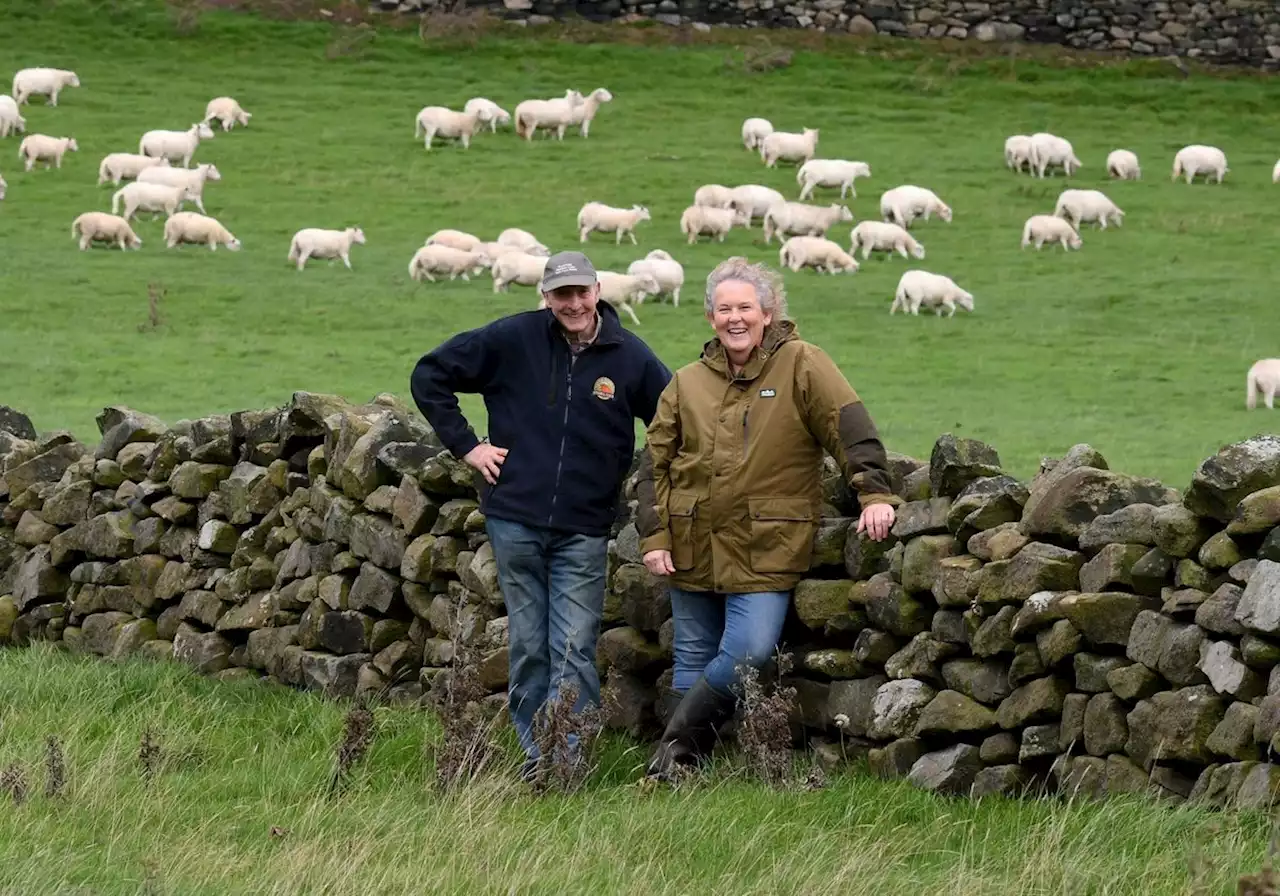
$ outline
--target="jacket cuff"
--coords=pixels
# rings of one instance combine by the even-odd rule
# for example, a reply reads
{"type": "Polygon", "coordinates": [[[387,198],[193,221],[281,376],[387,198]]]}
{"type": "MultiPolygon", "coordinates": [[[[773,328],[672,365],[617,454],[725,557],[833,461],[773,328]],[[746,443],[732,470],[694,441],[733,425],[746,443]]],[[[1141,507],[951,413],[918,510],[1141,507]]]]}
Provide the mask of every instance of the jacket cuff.
{"type": "Polygon", "coordinates": [[[858,495],[859,504],[863,508],[875,504],[887,504],[893,507],[899,506],[904,502],[901,498],[895,494],[883,493],[868,493],[858,495]]]}
{"type": "Polygon", "coordinates": [[[446,446],[450,452],[456,459],[461,460],[476,447],[481,444],[481,440],[472,433],[468,432],[457,444],[450,446],[446,446]]]}
{"type": "Polygon", "coordinates": [[[658,550],[671,551],[671,541],[669,532],[663,530],[641,539],[640,544],[640,550],[641,556],[651,551],[658,550]]]}

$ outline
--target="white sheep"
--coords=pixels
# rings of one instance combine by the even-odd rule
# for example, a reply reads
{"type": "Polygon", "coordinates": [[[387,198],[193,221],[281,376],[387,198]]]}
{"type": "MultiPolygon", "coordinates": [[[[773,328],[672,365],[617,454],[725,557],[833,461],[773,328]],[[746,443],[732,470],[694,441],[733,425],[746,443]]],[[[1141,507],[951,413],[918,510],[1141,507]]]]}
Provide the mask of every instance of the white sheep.
{"type": "Polygon", "coordinates": [[[853,180],[859,177],[871,177],[871,168],[866,162],[835,159],[811,159],[802,164],[797,171],[796,179],[801,188],[799,199],[804,200],[811,196],[815,187],[840,188],[840,199],[846,198],[846,192],[855,199],[857,195],[853,180]]]}
{"type": "Polygon", "coordinates": [[[4,200],[6,194],[7,184],[2,176],[0,176],[0,201],[4,200]]]}
{"type": "Polygon", "coordinates": [[[921,307],[932,307],[939,317],[946,308],[949,317],[954,316],[957,305],[972,313],[975,299],[971,293],[961,288],[949,277],[917,269],[905,271],[900,279],[890,310],[891,314],[900,309],[907,313],[917,316],[921,307]]]}
{"type": "Polygon", "coordinates": [[[310,258],[340,258],[348,270],[352,269],[349,257],[351,247],[355,244],[366,244],[366,237],[360,227],[348,227],[343,230],[316,228],[304,228],[295,233],[291,241],[288,257],[288,262],[295,263],[298,271],[302,270],[310,258]]]}
{"type": "Polygon", "coordinates": [[[896,224],[869,220],[864,220],[856,225],[851,232],[851,255],[856,254],[861,247],[863,260],[867,259],[872,251],[897,252],[905,258],[911,255],[918,259],[925,258],[925,249],[907,230],[896,224]]]}
{"type": "Polygon", "coordinates": [[[73,222],[71,230],[72,237],[79,239],[79,247],[82,252],[88,250],[93,242],[103,242],[114,243],[123,251],[129,248],[140,249],[142,241],[133,230],[126,219],[113,214],[96,211],[80,214],[73,222]]]}
{"type": "Polygon", "coordinates": [[[507,292],[511,283],[527,286],[538,286],[542,280],[545,272],[547,257],[533,255],[518,251],[504,254],[495,259],[490,269],[493,279],[493,293],[507,292]]]}
{"type": "Polygon", "coordinates": [[[530,142],[538,129],[556,130],[557,139],[562,141],[566,130],[572,120],[575,108],[585,103],[584,97],[576,90],[570,88],[563,97],[543,100],[539,99],[524,100],[517,105],[514,112],[515,133],[530,142]]]}
{"type": "Polygon", "coordinates": [[[1059,242],[1065,250],[1078,249],[1082,246],[1082,239],[1070,221],[1058,216],[1040,214],[1029,217],[1026,221],[1022,232],[1021,247],[1025,248],[1034,242],[1035,247],[1038,251],[1047,242],[1059,242]]]}
{"type": "Polygon", "coordinates": [[[434,274],[448,274],[451,281],[460,276],[465,281],[469,281],[471,273],[479,273],[490,267],[493,261],[486,251],[462,251],[439,243],[419,248],[409,263],[409,274],[411,279],[435,282],[434,274]]]}
{"type": "Polygon", "coordinates": [[[509,124],[511,120],[511,114],[507,111],[489,99],[482,97],[475,97],[468,100],[462,109],[464,113],[478,112],[478,121],[482,124],[488,124],[491,132],[495,133],[499,125],[509,124]]]}
{"type": "Polygon", "coordinates": [[[14,75],[11,94],[18,104],[26,104],[31,96],[40,95],[48,96],[49,105],[56,106],[59,93],[66,87],[80,87],[80,81],[75,71],[53,68],[38,67],[20,70],[14,75]]]}
{"type": "Polygon", "coordinates": [[[659,295],[667,294],[672,296],[673,307],[679,307],[679,294],[684,282],[684,267],[663,249],[651,250],[644,258],[631,263],[626,273],[630,276],[650,275],[657,283],[661,291],[659,295]]]}
{"type": "Polygon", "coordinates": [[[722,208],[700,205],[691,205],[684,210],[680,219],[680,228],[690,245],[696,243],[700,234],[708,234],[721,243],[733,226],[747,226],[748,220],[745,212],[735,208],[722,208]]]}
{"type": "Polygon", "coordinates": [[[453,229],[442,229],[433,233],[424,241],[424,245],[444,245],[462,251],[475,251],[483,245],[484,241],[473,234],[453,229]]]}
{"type": "Polygon", "coordinates": [[[1083,223],[1092,221],[1098,223],[1101,229],[1106,230],[1109,220],[1120,226],[1124,215],[1123,211],[1099,190],[1079,190],[1071,189],[1062,191],[1057,201],[1054,214],[1070,221],[1077,230],[1083,223]]]}
{"type": "Polygon", "coordinates": [[[45,161],[47,166],[61,168],[62,160],[65,153],[78,151],[78,145],[75,139],[70,137],[57,138],[42,134],[32,134],[25,136],[19,147],[18,158],[24,161],[26,171],[30,172],[38,161],[45,161]]]}
{"type": "Polygon", "coordinates": [[[1280,182],[1280,160],[1278,160],[1273,168],[1273,184],[1279,182],[1280,182]]]}
{"type": "Polygon", "coordinates": [[[242,108],[236,99],[226,96],[220,96],[212,100],[207,104],[204,118],[206,125],[215,119],[219,120],[224,131],[230,131],[237,123],[247,128],[252,115],[242,108]]]}
{"type": "Polygon", "coordinates": [[[130,153],[110,153],[102,159],[99,168],[98,186],[110,181],[117,186],[122,179],[134,179],[144,170],[154,167],[170,167],[169,159],[162,157],[157,158],[130,153]]]}
{"type": "Polygon", "coordinates": [[[1007,138],[1004,145],[1004,157],[1006,166],[1015,172],[1020,173],[1023,166],[1026,165],[1028,173],[1032,173],[1031,154],[1031,137],[1027,135],[1014,135],[1007,138]]]}
{"type": "Polygon", "coordinates": [[[1106,161],[1106,171],[1111,178],[1138,180],[1141,178],[1141,173],[1138,156],[1130,150],[1117,149],[1108,154],[1106,161]]]}
{"type": "Polygon", "coordinates": [[[182,187],[184,191],[183,200],[193,202],[202,214],[206,211],[202,199],[205,182],[216,182],[221,180],[221,175],[216,166],[211,163],[202,163],[191,169],[174,168],[169,166],[155,166],[145,169],[138,174],[136,180],[141,183],[151,183],[182,187]]]}
{"type": "Polygon", "coordinates": [[[782,193],[775,189],[755,184],[735,186],[731,191],[731,197],[730,206],[744,212],[747,217],[747,226],[750,227],[754,218],[758,216],[762,217],[772,205],[787,201],[782,193]]]}
{"type": "Polygon", "coordinates": [[[1043,178],[1048,168],[1056,166],[1062,167],[1066,175],[1070,176],[1083,165],[1076,156],[1070,141],[1047,132],[1038,132],[1030,137],[1031,164],[1039,177],[1043,178]]]}
{"type": "Polygon", "coordinates": [[[766,211],[763,222],[763,232],[766,244],[770,243],[773,236],[800,235],[824,236],[831,227],[840,222],[852,222],[854,218],[850,210],[844,205],[833,203],[827,206],[820,206],[788,201],[775,204],[766,211]]]}
{"type": "Polygon", "coordinates": [[[594,231],[605,232],[615,232],[617,245],[626,233],[635,245],[637,242],[633,231],[639,222],[651,220],[650,212],[644,206],[636,205],[629,209],[613,207],[597,202],[588,202],[581,207],[577,220],[581,242],[587,242],[588,234],[594,231]]]}
{"type": "Polygon", "coordinates": [[[599,284],[599,300],[610,302],[614,307],[627,312],[634,323],[639,325],[639,320],[632,306],[636,303],[641,303],[648,296],[661,294],[661,286],[653,275],[646,273],[631,275],[608,271],[599,271],[597,275],[599,284]]]}
{"type": "Polygon", "coordinates": [[[883,220],[909,228],[917,217],[922,217],[927,222],[932,214],[937,214],[941,220],[948,223],[952,222],[952,210],[930,189],[908,184],[898,186],[887,191],[881,196],[880,209],[883,220]]]}
{"type": "Polygon", "coordinates": [[[783,243],[779,252],[779,264],[797,273],[804,266],[814,267],[819,273],[857,272],[859,265],[856,260],[835,242],[824,237],[802,235],[792,237],[783,243]]]}
{"type": "Polygon", "coordinates": [[[1216,176],[1216,183],[1222,183],[1225,174],[1229,172],[1226,155],[1219,147],[1194,144],[1183,147],[1176,153],[1170,179],[1175,181],[1180,175],[1185,176],[1186,183],[1190,185],[1197,174],[1203,173],[1207,183],[1210,175],[1216,176]]]}
{"type": "Polygon", "coordinates": [[[166,130],[153,130],[145,133],[139,143],[139,155],[168,158],[172,162],[181,161],[184,168],[190,167],[190,163],[201,140],[214,139],[214,131],[203,121],[192,124],[186,131],[166,130]]]}
{"type": "Polygon", "coordinates": [[[728,208],[732,204],[733,194],[731,188],[718,184],[708,184],[699,186],[695,192],[693,203],[695,205],[716,208],[728,208]]]}
{"type": "Polygon", "coordinates": [[[25,133],[26,119],[20,114],[17,103],[9,95],[0,95],[0,137],[7,137],[13,133],[25,133]]]}
{"type": "Polygon", "coordinates": [[[745,120],[742,126],[742,139],[745,149],[758,152],[761,143],[765,137],[774,132],[774,127],[768,119],[753,117],[745,120]]]}
{"type": "Polygon", "coordinates": [[[118,214],[123,201],[125,220],[131,220],[136,212],[140,210],[152,212],[154,215],[163,212],[168,218],[178,211],[186,194],[186,187],[136,181],[128,184],[113,193],[111,209],[113,214],[118,214]]]}
{"type": "Polygon", "coordinates": [[[583,104],[572,106],[569,124],[579,126],[580,137],[587,138],[590,125],[602,103],[612,102],[613,96],[610,91],[602,87],[594,90],[589,94],[585,96],[583,104]]]}
{"type": "Polygon", "coordinates": [[[518,228],[507,228],[500,233],[496,242],[502,245],[518,248],[531,254],[548,256],[551,254],[549,248],[528,231],[518,228]]]}
{"type": "Polygon", "coordinates": [[[819,129],[805,128],[802,133],[782,132],[776,131],[764,137],[760,144],[760,154],[767,167],[774,167],[779,160],[805,162],[813,158],[819,138],[819,129]]]}
{"type": "Polygon", "coordinates": [[[1266,408],[1274,410],[1274,399],[1277,392],[1280,388],[1280,359],[1271,358],[1258,360],[1249,368],[1246,379],[1246,409],[1256,409],[1257,392],[1261,390],[1266,408]]]}
{"type": "Polygon", "coordinates": [[[470,140],[480,126],[480,111],[457,112],[441,106],[426,106],[420,110],[415,120],[415,137],[423,136],[425,149],[430,150],[433,139],[437,136],[442,138],[459,139],[464,150],[469,148],[470,140]]]}
{"type": "Polygon", "coordinates": [[[187,243],[207,245],[214,252],[219,244],[225,245],[230,251],[239,251],[242,243],[230,233],[217,219],[194,212],[177,212],[167,219],[164,226],[164,235],[167,248],[171,249],[181,243],[187,243]]]}

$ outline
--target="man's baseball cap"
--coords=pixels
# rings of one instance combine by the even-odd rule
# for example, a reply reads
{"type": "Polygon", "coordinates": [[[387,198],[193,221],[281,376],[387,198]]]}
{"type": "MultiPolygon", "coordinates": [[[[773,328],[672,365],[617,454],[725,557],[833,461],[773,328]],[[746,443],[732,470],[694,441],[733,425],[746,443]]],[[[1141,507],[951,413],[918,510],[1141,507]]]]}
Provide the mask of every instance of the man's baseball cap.
{"type": "Polygon", "coordinates": [[[551,256],[546,263],[541,289],[546,293],[565,286],[577,286],[586,287],[594,285],[597,281],[597,273],[590,260],[583,253],[574,251],[564,251],[551,256]]]}

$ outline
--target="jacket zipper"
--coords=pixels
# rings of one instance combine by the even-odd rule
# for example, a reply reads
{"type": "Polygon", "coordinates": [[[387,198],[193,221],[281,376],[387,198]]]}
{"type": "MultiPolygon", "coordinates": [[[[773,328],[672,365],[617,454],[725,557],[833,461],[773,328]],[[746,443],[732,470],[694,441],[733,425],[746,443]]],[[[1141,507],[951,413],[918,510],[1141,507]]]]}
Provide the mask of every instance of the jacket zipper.
{"type": "Polygon", "coordinates": [[[743,458],[746,459],[748,446],[748,423],[749,409],[744,409],[742,425],[743,433],[743,458]]]}
{"type": "Polygon", "coordinates": [[[562,470],[568,427],[570,404],[572,397],[572,378],[573,368],[578,356],[571,351],[567,368],[566,385],[566,401],[562,424],[563,428],[558,458],[550,512],[548,518],[548,525],[552,524],[562,470]]]}

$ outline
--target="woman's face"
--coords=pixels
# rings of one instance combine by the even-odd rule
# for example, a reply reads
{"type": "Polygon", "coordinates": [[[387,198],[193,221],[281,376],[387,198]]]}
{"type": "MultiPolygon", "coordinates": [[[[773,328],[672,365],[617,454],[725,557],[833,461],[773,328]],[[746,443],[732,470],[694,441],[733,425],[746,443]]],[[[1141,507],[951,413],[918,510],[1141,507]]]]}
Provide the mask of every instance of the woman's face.
{"type": "Polygon", "coordinates": [[[764,331],[772,319],[772,315],[762,310],[755,288],[748,283],[730,280],[720,283],[713,294],[712,310],[708,318],[731,361],[739,364],[744,363],[754,348],[762,343],[764,331]]]}

